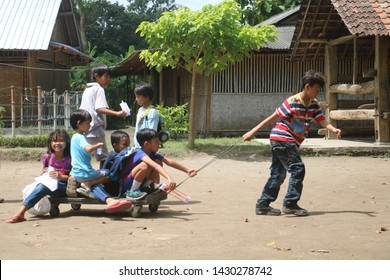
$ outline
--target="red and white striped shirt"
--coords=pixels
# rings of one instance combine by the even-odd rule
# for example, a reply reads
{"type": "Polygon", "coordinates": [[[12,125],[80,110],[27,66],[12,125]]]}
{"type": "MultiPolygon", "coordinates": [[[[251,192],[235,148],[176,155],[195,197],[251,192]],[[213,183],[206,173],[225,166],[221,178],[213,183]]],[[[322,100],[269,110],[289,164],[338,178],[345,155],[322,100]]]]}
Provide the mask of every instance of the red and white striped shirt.
{"type": "Polygon", "coordinates": [[[285,142],[296,142],[298,146],[302,143],[305,138],[305,134],[309,131],[310,126],[313,121],[320,122],[326,119],[325,118],[317,100],[313,99],[307,107],[302,100],[299,93],[286,99],[280,107],[276,109],[276,111],[280,119],[273,127],[270,134],[270,140],[285,142]]]}

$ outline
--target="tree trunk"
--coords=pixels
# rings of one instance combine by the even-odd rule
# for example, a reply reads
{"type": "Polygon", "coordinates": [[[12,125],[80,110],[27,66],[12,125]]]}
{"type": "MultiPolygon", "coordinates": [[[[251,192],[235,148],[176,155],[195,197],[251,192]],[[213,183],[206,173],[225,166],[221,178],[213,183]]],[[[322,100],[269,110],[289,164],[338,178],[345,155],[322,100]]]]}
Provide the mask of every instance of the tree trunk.
{"type": "Polygon", "coordinates": [[[195,89],[196,81],[196,73],[193,69],[192,73],[191,84],[191,99],[190,103],[189,122],[189,127],[188,142],[188,146],[191,150],[192,149],[194,148],[195,136],[195,109],[196,93],[195,89]]]}
{"type": "Polygon", "coordinates": [[[86,36],[85,27],[85,15],[84,11],[80,10],[79,9],[80,15],[80,35],[82,50],[84,52],[88,51],[88,41],[86,36]]]}
{"type": "Polygon", "coordinates": [[[79,28],[81,43],[81,47],[83,52],[89,51],[88,50],[88,41],[86,36],[85,27],[85,11],[87,8],[87,4],[82,1],[84,0],[78,0],[76,1],[80,19],[80,24],[79,28]]]}

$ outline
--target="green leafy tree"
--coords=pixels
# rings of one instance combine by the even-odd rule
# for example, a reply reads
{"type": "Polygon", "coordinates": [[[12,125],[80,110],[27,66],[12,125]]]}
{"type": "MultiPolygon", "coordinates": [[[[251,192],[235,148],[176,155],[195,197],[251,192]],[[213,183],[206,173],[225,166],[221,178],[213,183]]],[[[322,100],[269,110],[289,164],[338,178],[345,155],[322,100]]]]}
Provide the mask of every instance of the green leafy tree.
{"type": "Polygon", "coordinates": [[[300,4],[301,0],[234,0],[238,3],[242,10],[242,15],[241,17],[242,21],[253,26],[263,21],[276,14],[283,12],[300,4]]]}
{"type": "Polygon", "coordinates": [[[173,0],[128,0],[129,4],[126,8],[122,5],[105,0],[75,0],[78,15],[80,24],[79,28],[83,51],[88,52],[88,42],[97,47],[97,54],[100,55],[106,51],[112,54],[119,55],[123,54],[127,51],[129,46],[132,45],[137,49],[142,49],[148,47],[145,42],[135,31],[142,21],[155,21],[160,17],[163,12],[177,9],[177,6],[173,0]]]}
{"type": "Polygon", "coordinates": [[[195,134],[194,119],[196,104],[195,87],[197,74],[207,75],[221,71],[230,64],[241,60],[259,47],[264,45],[267,41],[276,39],[276,32],[274,26],[263,26],[258,28],[240,23],[241,10],[234,0],[228,0],[216,5],[208,5],[203,7],[201,11],[191,11],[185,7],[180,8],[176,11],[163,13],[158,22],[142,22],[137,30],[149,45],[150,50],[141,51],[141,58],[145,60],[149,67],[155,67],[159,72],[164,67],[183,67],[192,74],[188,143],[189,148],[194,148],[195,134]]]}
{"type": "Polygon", "coordinates": [[[170,106],[165,107],[161,105],[157,105],[156,107],[163,120],[162,129],[169,131],[171,138],[176,140],[180,136],[188,132],[188,103],[182,105],[170,106]]]}

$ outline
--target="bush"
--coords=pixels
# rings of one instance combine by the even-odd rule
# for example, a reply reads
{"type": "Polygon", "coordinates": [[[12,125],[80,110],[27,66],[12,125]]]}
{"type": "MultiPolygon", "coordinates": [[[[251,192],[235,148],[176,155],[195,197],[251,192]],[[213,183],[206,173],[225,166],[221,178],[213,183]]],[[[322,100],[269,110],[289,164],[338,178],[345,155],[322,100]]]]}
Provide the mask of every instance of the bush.
{"type": "Polygon", "coordinates": [[[46,147],[49,135],[48,134],[46,135],[22,136],[14,137],[0,137],[0,147],[12,148],[19,147],[31,148],[34,147],[46,147]]]}
{"type": "Polygon", "coordinates": [[[157,105],[157,109],[164,121],[162,125],[162,129],[170,132],[170,137],[176,141],[181,135],[188,133],[189,126],[188,121],[188,111],[187,107],[188,103],[182,105],[178,105],[170,107],[164,107],[161,105],[157,105]]]}

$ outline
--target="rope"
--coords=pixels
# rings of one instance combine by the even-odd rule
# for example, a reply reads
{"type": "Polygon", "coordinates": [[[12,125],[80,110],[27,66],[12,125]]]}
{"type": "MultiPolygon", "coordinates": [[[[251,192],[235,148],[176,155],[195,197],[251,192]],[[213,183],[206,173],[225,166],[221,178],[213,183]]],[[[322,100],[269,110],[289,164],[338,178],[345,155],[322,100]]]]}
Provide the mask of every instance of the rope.
{"type": "MultiPolygon", "coordinates": [[[[231,145],[224,150],[202,166],[197,170],[196,171],[197,173],[213,163],[214,162],[219,158],[224,155],[231,151],[236,147],[245,142],[243,140],[242,142],[236,143],[231,145]]],[[[187,178],[180,182],[176,187],[176,188],[178,187],[192,177],[187,177],[187,178]]]]}
{"type": "Polygon", "coordinates": [[[34,70],[49,71],[65,72],[82,71],[88,71],[92,69],[92,68],[74,69],[67,69],[51,68],[35,67],[27,66],[17,65],[6,63],[0,63],[0,66],[14,67],[17,68],[34,70]]]}

